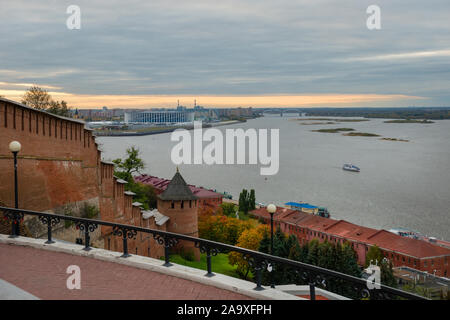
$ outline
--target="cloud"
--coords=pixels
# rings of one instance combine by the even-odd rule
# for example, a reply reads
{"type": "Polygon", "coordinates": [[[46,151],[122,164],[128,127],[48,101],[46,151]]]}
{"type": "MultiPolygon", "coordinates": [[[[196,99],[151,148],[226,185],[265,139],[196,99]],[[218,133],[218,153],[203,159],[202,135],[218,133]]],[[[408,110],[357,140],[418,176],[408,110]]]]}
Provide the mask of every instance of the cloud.
{"type": "MultiPolygon", "coordinates": [[[[178,99],[182,105],[192,105],[195,99],[198,105],[209,107],[237,107],[241,106],[262,107],[309,107],[333,105],[336,106],[357,106],[361,104],[373,104],[377,105],[394,102],[401,103],[425,99],[427,98],[417,96],[397,95],[361,94],[323,94],[293,95],[285,94],[273,95],[245,96],[241,95],[237,96],[215,96],[211,95],[191,96],[157,95],[86,95],[74,94],[63,92],[49,92],[54,100],[64,100],[68,102],[70,106],[78,108],[96,108],[104,106],[120,108],[146,108],[163,107],[174,108],[178,99]]],[[[23,95],[24,91],[14,90],[0,90],[0,95],[3,95],[12,100],[19,100],[23,95]]]]}
{"type": "Polygon", "coordinates": [[[450,50],[436,50],[434,51],[421,51],[401,53],[386,54],[380,55],[361,57],[357,57],[345,59],[341,61],[353,62],[360,61],[380,61],[389,60],[387,61],[395,60],[416,59],[420,59],[440,57],[450,57],[450,50]]]}
{"type": "MultiPolygon", "coordinates": [[[[15,83],[1,82],[0,80],[0,88],[11,87],[26,87],[28,88],[36,84],[31,83],[15,83]]],[[[40,87],[44,89],[54,89],[58,90],[59,89],[63,89],[60,87],[42,84],[39,84],[39,88],[40,87]]]]}
{"type": "MultiPolygon", "coordinates": [[[[2,3],[0,14],[0,40],[4,49],[0,53],[0,81],[7,83],[33,83],[51,86],[50,90],[86,97],[131,96],[277,96],[281,94],[288,96],[339,94],[363,95],[368,93],[384,96],[394,95],[428,97],[422,102],[428,105],[450,104],[446,96],[434,89],[450,87],[449,37],[450,27],[448,0],[433,0],[433,7],[419,0],[409,0],[406,11],[403,3],[385,0],[378,0],[377,4],[381,7],[382,30],[370,31],[366,28],[366,8],[372,3],[368,1],[339,1],[327,0],[305,1],[280,0],[276,1],[252,0],[213,1],[209,0],[161,0],[143,1],[133,0],[125,2],[117,0],[77,1],[81,9],[82,30],[67,30],[66,24],[68,4],[63,1],[34,1],[16,0],[2,3]]],[[[400,100],[392,100],[385,105],[397,106],[400,100]]],[[[21,86],[7,87],[2,89],[15,89],[21,86]]]]}

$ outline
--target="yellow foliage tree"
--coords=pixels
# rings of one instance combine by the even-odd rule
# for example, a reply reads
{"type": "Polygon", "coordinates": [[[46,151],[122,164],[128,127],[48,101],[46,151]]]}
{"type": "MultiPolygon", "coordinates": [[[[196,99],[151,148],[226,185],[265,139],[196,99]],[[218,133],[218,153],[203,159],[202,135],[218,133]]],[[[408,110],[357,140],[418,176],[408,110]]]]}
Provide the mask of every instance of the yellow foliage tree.
{"type": "Polygon", "coordinates": [[[241,234],[247,229],[254,228],[258,221],[250,220],[243,221],[236,218],[218,214],[215,214],[210,210],[201,210],[198,216],[198,223],[199,237],[202,238],[233,245],[236,245],[241,234]]]}
{"type": "MultiPolygon", "coordinates": [[[[255,228],[248,229],[242,232],[238,239],[236,246],[256,251],[258,251],[260,243],[264,236],[264,234],[269,232],[269,227],[262,224],[255,228]]],[[[230,265],[237,265],[236,271],[243,279],[247,279],[249,272],[251,268],[247,260],[245,260],[243,254],[234,251],[229,253],[228,257],[230,265]]]]}

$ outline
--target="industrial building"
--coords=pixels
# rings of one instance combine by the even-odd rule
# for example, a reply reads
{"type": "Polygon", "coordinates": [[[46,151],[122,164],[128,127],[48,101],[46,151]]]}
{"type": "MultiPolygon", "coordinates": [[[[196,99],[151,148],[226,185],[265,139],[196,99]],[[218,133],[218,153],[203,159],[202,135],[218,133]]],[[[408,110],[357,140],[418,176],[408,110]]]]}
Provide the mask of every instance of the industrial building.
{"type": "Polygon", "coordinates": [[[167,123],[185,123],[194,121],[194,113],[184,110],[161,110],[157,111],[153,111],[125,112],[124,119],[124,123],[158,123],[162,124],[167,123]]]}

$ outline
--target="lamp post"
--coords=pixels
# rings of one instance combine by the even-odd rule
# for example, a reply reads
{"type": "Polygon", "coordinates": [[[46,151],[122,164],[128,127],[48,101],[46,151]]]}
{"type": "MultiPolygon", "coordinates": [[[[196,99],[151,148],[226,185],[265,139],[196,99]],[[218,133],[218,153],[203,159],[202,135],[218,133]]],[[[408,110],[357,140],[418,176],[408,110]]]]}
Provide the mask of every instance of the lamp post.
{"type": "MultiPolygon", "coordinates": [[[[9,144],[9,148],[12,153],[13,153],[14,161],[14,178],[15,198],[15,208],[18,209],[18,187],[17,166],[17,155],[18,153],[21,149],[21,144],[17,141],[13,141],[9,144]]],[[[18,236],[20,232],[19,220],[17,223],[12,225],[13,231],[14,229],[13,235],[18,236]]]]}
{"type": "MultiPolygon", "coordinates": [[[[270,254],[273,255],[273,216],[276,211],[276,206],[273,204],[269,204],[267,207],[267,211],[269,212],[271,219],[271,239],[270,254]]],[[[271,288],[275,288],[274,284],[273,283],[273,274],[271,277],[272,279],[271,288]]]]}

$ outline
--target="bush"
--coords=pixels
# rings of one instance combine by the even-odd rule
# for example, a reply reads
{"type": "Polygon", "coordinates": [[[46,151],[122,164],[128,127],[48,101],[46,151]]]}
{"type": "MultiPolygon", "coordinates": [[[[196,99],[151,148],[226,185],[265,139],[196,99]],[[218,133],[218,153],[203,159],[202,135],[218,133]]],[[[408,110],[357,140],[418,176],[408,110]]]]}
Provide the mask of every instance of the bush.
{"type": "Polygon", "coordinates": [[[220,206],[223,215],[231,217],[235,217],[236,210],[236,206],[232,203],[225,203],[227,202],[223,203],[220,206]]]}
{"type": "Polygon", "coordinates": [[[71,227],[74,223],[73,221],[69,220],[64,220],[64,228],[66,228],[66,229],[71,227]]]}
{"type": "Polygon", "coordinates": [[[81,217],[83,218],[92,219],[98,217],[99,213],[99,209],[94,205],[90,205],[86,203],[85,202],[81,211],[81,217]]]}

